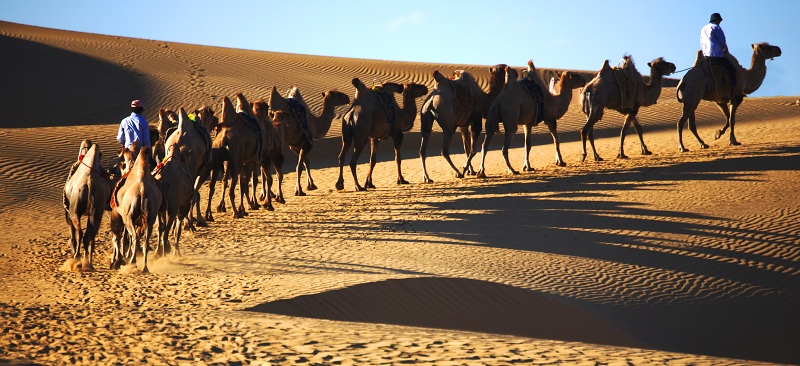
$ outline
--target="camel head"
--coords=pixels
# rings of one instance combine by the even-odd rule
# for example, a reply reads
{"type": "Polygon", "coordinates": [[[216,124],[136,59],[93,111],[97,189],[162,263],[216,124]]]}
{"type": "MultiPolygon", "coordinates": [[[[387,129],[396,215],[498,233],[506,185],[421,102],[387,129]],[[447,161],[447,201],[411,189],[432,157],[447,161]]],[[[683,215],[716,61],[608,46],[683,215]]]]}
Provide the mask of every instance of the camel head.
{"type": "Polygon", "coordinates": [[[157,128],[160,136],[164,136],[169,128],[176,126],[178,122],[178,116],[174,111],[161,108],[158,112],[158,116],[159,120],[157,128]]]}
{"type": "Polygon", "coordinates": [[[760,57],[764,59],[772,59],[775,57],[780,57],[782,54],[780,47],[771,45],[765,42],[754,44],[750,45],[753,49],[753,58],[760,57]]]}
{"type": "Polygon", "coordinates": [[[267,121],[269,118],[269,108],[268,104],[265,100],[261,99],[252,103],[252,112],[255,117],[260,121],[267,121]]]}
{"type": "Polygon", "coordinates": [[[424,96],[428,94],[428,89],[425,85],[413,83],[404,83],[403,86],[403,90],[402,92],[405,97],[407,95],[414,99],[424,96]]]}
{"type": "Polygon", "coordinates": [[[660,76],[672,74],[676,71],[676,67],[673,63],[665,61],[662,56],[652,61],[647,64],[651,69],[651,75],[660,75],[660,76]]]}
{"type": "Polygon", "coordinates": [[[236,108],[236,112],[239,113],[243,112],[247,114],[252,114],[252,108],[250,104],[243,95],[242,93],[237,93],[236,95],[237,103],[236,108]]]}
{"type": "Polygon", "coordinates": [[[350,103],[350,98],[344,93],[340,92],[335,89],[330,90],[322,93],[323,99],[323,105],[328,104],[326,103],[331,103],[334,107],[342,105],[346,105],[350,103]]]}
{"type": "Polygon", "coordinates": [[[196,118],[208,131],[212,131],[219,123],[218,118],[214,115],[214,111],[211,107],[206,105],[194,111],[196,118]]]}
{"type": "Polygon", "coordinates": [[[506,64],[498,64],[489,68],[490,74],[489,87],[490,93],[496,92],[498,93],[503,86],[505,82],[505,70],[507,66],[506,64]]]}
{"type": "Polygon", "coordinates": [[[136,160],[140,153],[140,144],[138,140],[137,140],[132,143],[130,147],[123,147],[118,156],[118,164],[122,175],[125,175],[129,173],[133,167],[136,160]]]}
{"type": "Polygon", "coordinates": [[[93,144],[92,140],[88,139],[84,139],[81,143],[79,149],[78,159],[79,161],[83,159],[88,153],[88,152],[93,145],[93,144]]]}
{"type": "Polygon", "coordinates": [[[518,79],[518,74],[516,70],[508,66],[506,66],[505,71],[505,82],[508,83],[512,81],[514,81],[518,79]]]}
{"type": "Polygon", "coordinates": [[[586,81],[580,74],[569,71],[563,71],[560,77],[559,82],[559,90],[565,90],[563,86],[567,85],[571,86],[572,89],[584,87],[586,85],[586,81]]]}

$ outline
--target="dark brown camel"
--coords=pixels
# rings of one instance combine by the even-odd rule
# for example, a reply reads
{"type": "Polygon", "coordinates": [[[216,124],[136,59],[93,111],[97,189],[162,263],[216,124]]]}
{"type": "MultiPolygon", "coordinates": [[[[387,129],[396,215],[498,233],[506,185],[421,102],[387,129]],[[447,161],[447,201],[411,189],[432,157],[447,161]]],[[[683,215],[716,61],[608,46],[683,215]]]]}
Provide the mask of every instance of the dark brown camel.
{"type": "Polygon", "coordinates": [[[372,173],[376,163],[377,147],[381,140],[391,137],[394,143],[395,159],[397,166],[397,184],[409,184],[402,176],[400,154],[403,137],[403,133],[411,129],[417,114],[416,99],[425,95],[428,91],[426,86],[412,83],[403,85],[392,83],[381,84],[380,89],[372,90],[357,78],[353,78],[352,83],[356,89],[355,98],[349,110],[342,119],[342,148],[338,158],[339,164],[339,178],[336,184],[338,190],[344,190],[343,168],[345,156],[351,144],[355,147],[350,162],[350,167],[357,191],[362,191],[368,188],[375,188],[372,179],[372,173]],[[359,185],[356,170],[357,161],[368,140],[371,142],[370,166],[364,187],[359,185]],[[402,109],[396,102],[393,93],[402,94],[403,102],[402,109]]]}
{"type": "Polygon", "coordinates": [[[283,177],[282,168],[284,157],[282,152],[283,142],[283,127],[278,124],[274,125],[269,116],[269,110],[268,103],[262,99],[253,103],[252,107],[256,120],[260,123],[264,145],[261,158],[261,169],[255,169],[253,177],[253,197],[256,197],[257,181],[257,176],[262,176],[262,188],[260,198],[268,210],[274,210],[272,203],[272,185],[273,181],[271,171],[272,167],[275,167],[277,178],[277,195],[275,195],[275,201],[281,203],[286,203],[282,191],[282,181],[283,177]]]}

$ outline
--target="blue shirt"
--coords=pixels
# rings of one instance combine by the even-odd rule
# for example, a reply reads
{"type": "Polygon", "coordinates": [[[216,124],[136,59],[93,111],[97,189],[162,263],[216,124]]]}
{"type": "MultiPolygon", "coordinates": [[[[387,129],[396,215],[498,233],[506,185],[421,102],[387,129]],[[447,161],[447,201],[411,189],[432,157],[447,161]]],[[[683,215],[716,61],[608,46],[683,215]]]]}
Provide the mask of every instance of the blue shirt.
{"type": "Polygon", "coordinates": [[[139,140],[141,147],[151,146],[150,141],[149,126],[143,115],[133,113],[129,116],[121,121],[117,136],[117,140],[124,145],[124,147],[129,148],[134,141],[139,140]]]}
{"type": "Polygon", "coordinates": [[[726,46],[726,39],[723,31],[721,27],[714,23],[709,23],[701,29],[700,38],[700,44],[704,56],[709,57],[725,57],[723,50],[726,46]]]}

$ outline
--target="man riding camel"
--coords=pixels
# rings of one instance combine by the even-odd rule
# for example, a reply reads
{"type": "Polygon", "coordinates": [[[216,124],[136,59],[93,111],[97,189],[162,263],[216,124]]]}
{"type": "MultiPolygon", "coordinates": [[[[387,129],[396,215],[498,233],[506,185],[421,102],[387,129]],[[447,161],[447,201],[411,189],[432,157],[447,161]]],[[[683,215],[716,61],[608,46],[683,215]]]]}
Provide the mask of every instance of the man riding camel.
{"type": "Polygon", "coordinates": [[[712,65],[722,65],[727,69],[731,82],[730,87],[733,89],[736,85],[736,75],[734,67],[724,54],[728,51],[725,35],[720,25],[723,19],[719,13],[711,14],[709,23],[701,29],[700,38],[700,43],[703,55],[707,58],[712,65]]]}

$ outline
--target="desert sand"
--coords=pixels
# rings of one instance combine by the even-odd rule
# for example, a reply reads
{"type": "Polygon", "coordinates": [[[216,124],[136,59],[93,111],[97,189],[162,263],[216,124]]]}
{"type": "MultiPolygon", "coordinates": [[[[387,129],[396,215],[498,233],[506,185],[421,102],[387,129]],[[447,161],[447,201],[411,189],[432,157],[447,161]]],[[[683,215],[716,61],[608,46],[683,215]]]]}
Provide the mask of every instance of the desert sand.
{"type": "MultiPolygon", "coordinates": [[[[316,143],[311,157],[317,189],[302,197],[290,196],[272,212],[258,210],[239,220],[219,212],[209,227],[183,233],[181,257],[163,258],[151,263],[151,275],[110,270],[111,240],[106,216],[99,234],[94,273],[62,270],[71,255],[61,199],[65,179],[84,137],[99,143],[108,167],[119,146],[114,139],[119,120],[128,115],[130,99],[141,99],[152,124],[158,108],[196,108],[207,104],[219,111],[221,98],[241,92],[251,100],[268,97],[269,88],[298,86],[315,114],[321,109],[320,92],[333,88],[353,95],[352,79],[421,83],[433,88],[432,70],[467,69],[486,87],[489,65],[448,65],[340,58],[219,48],[64,31],[0,22],[1,71],[0,109],[0,362],[51,364],[437,364],[572,364],[591,365],[800,363],[800,110],[795,97],[747,98],[739,110],[736,135],[743,146],[728,146],[727,137],[715,141],[712,134],[725,123],[714,103],[702,102],[697,113],[698,133],[712,146],[701,150],[687,130],[683,133],[689,152],[679,153],[675,125],[681,113],[672,79],[657,104],[638,113],[652,156],[640,156],[636,136],[625,139],[630,160],[615,159],[622,116],[610,110],[594,129],[602,162],[580,161],[579,130],[585,120],[576,99],[559,124],[566,167],[554,167],[552,141],[544,126],[536,127],[531,162],[536,171],[508,176],[499,150],[502,138],[495,138],[487,160],[487,179],[455,178],[441,155],[441,132],[436,125],[428,152],[428,171],[435,183],[421,184],[418,120],[403,143],[403,171],[411,185],[397,185],[391,142],[380,144],[373,191],[357,192],[347,171],[344,192],[337,191],[341,106],[328,136],[316,143]]],[[[294,192],[296,156],[286,149],[284,192],[294,192]]],[[[523,167],[522,135],[518,133],[509,154],[516,169],[523,167]]],[[[465,160],[459,140],[450,147],[457,166],[465,160]]],[[[359,176],[366,176],[368,154],[362,154],[359,176]]],[[[667,55],[632,55],[641,62],[667,55]]],[[[527,60],[507,60],[508,65],[524,65],[527,60]]],[[[547,78],[558,70],[541,70],[547,78]]]]}

